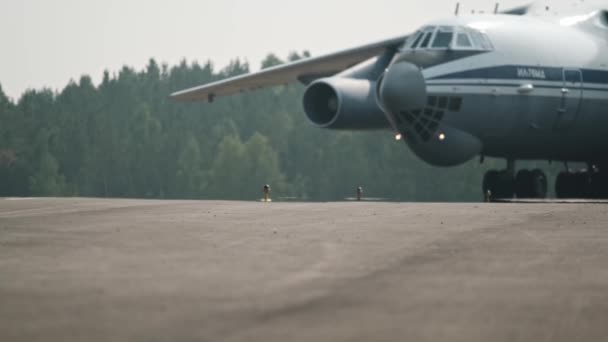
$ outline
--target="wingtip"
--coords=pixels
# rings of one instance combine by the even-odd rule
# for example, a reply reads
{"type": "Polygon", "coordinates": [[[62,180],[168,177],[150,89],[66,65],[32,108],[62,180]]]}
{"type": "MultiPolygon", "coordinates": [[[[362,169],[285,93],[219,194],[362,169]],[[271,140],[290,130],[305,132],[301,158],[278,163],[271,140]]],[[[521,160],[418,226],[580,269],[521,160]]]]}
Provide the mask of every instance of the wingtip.
{"type": "Polygon", "coordinates": [[[168,98],[175,101],[179,101],[180,100],[180,96],[182,92],[181,91],[177,91],[168,95],[168,98]]]}
{"type": "Polygon", "coordinates": [[[191,91],[180,91],[172,93],[168,96],[171,100],[179,102],[200,102],[213,103],[217,97],[215,93],[210,93],[203,97],[193,95],[191,91]]]}
{"type": "Polygon", "coordinates": [[[178,91],[178,92],[171,93],[168,97],[170,99],[177,102],[190,102],[194,100],[190,98],[182,91],[178,91]]]}

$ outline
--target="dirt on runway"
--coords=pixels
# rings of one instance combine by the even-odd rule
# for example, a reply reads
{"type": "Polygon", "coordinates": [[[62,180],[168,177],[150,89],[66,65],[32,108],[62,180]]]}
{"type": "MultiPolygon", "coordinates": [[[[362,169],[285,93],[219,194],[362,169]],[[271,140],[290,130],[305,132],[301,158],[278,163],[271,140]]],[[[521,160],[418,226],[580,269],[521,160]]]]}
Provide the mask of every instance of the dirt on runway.
{"type": "Polygon", "coordinates": [[[608,204],[434,204],[394,203],[279,203],[78,199],[0,199],[0,341],[467,341],[605,341],[608,337],[608,204]]]}

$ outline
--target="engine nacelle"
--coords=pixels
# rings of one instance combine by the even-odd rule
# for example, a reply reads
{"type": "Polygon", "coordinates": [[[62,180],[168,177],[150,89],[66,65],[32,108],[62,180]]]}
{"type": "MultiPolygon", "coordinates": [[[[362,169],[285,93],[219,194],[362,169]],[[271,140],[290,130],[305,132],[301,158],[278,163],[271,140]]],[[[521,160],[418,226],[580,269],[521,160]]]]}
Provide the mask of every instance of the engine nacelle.
{"type": "Polygon", "coordinates": [[[368,80],[335,77],[317,80],[308,87],[304,95],[303,104],[308,119],[315,125],[322,128],[350,130],[373,130],[390,129],[391,127],[382,110],[378,105],[376,100],[375,83],[368,80]]]}

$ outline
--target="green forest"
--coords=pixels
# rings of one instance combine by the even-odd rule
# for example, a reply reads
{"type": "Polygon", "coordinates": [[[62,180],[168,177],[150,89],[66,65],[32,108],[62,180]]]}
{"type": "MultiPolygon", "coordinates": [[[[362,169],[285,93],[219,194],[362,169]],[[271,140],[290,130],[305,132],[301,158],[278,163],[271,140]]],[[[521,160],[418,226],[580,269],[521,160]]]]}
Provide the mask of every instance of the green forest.
{"type": "MultiPolygon", "coordinates": [[[[271,184],[274,200],[336,201],[355,196],[355,189],[361,184],[365,196],[395,201],[478,201],[482,199],[480,185],[484,172],[491,167],[503,166],[503,161],[490,160],[481,165],[477,159],[456,168],[434,168],[417,159],[403,142],[397,142],[391,132],[341,132],[315,128],[307,120],[300,104],[305,86],[294,84],[218,99],[213,103],[177,103],[167,97],[174,91],[249,72],[249,63],[237,59],[221,70],[215,70],[212,63],[183,62],[176,66],[160,65],[153,59],[140,71],[125,67],[116,72],[104,72],[102,81],[96,86],[88,75],[71,82],[60,93],[47,89],[25,91],[18,100],[9,99],[0,89],[0,196],[69,196],[139,198],[252,200],[260,198],[262,185],[271,184]]],[[[262,64],[263,68],[309,56],[292,52],[285,61],[270,53],[262,64]]]]}

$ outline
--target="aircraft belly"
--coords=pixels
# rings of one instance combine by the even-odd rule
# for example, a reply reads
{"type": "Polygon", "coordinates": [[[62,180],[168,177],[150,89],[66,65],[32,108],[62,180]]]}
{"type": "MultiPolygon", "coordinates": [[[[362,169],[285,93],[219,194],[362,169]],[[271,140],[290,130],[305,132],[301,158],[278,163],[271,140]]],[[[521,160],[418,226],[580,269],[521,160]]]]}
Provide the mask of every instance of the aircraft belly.
{"type": "MultiPolygon", "coordinates": [[[[483,137],[484,145],[484,153],[490,156],[505,157],[512,157],[516,159],[538,159],[584,161],[601,159],[608,144],[608,116],[601,116],[599,108],[606,101],[587,100],[585,108],[576,119],[566,126],[560,126],[559,97],[534,97],[522,98],[517,96],[505,97],[508,110],[504,115],[513,119],[512,129],[504,136],[489,134],[483,137]]],[[[490,130],[495,123],[489,123],[490,130]]]]}
{"type": "MultiPolygon", "coordinates": [[[[558,125],[560,112],[561,96],[559,89],[539,89],[539,96],[529,96],[518,94],[515,89],[484,87],[478,85],[468,89],[458,88],[463,98],[463,107],[461,113],[447,113],[445,120],[446,124],[470,133],[480,138],[483,143],[483,153],[488,156],[501,157],[512,157],[517,159],[592,160],[599,158],[608,144],[608,111],[604,110],[606,101],[602,99],[587,99],[581,103],[580,115],[566,128],[562,128],[558,125]]],[[[440,91],[447,92],[446,88],[440,91]]]]}
{"type": "MultiPolygon", "coordinates": [[[[503,158],[584,161],[608,161],[608,152],[608,106],[608,70],[594,68],[590,65],[571,62],[564,64],[577,67],[563,67],[556,63],[549,67],[537,66],[548,63],[510,62],[503,65],[497,64],[483,67],[463,66],[457,71],[451,71],[445,68],[440,72],[429,73],[428,85],[433,91],[459,95],[464,99],[462,112],[446,114],[446,124],[472,134],[482,141],[484,155],[503,158]]],[[[483,55],[485,59],[497,56],[483,55]]]]}
{"type": "Polygon", "coordinates": [[[557,96],[535,96],[531,97],[521,96],[516,96],[512,99],[513,103],[511,110],[517,121],[517,128],[513,135],[515,144],[513,152],[526,158],[533,158],[537,156],[547,156],[554,155],[557,151],[561,151],[567,147],[568,141],[560,138],[560,134],[556,134],[554,127],[557,116],[557,110],[559,99],[557,96]]]}

